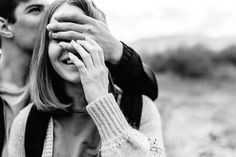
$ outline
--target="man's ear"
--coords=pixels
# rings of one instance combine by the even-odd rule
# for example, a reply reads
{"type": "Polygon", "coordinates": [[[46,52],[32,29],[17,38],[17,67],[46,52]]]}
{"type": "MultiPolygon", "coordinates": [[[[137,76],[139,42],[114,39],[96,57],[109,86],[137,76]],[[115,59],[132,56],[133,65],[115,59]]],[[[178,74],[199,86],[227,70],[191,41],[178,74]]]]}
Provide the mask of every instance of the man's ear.
{"type": "Polygon", "coordinates": [[[12,38],[13,36],[13,32],[12,32],[10,27],[6,19],[1,17],[0,18],[0,35],[3,37],[8,38],[12,38]]]}

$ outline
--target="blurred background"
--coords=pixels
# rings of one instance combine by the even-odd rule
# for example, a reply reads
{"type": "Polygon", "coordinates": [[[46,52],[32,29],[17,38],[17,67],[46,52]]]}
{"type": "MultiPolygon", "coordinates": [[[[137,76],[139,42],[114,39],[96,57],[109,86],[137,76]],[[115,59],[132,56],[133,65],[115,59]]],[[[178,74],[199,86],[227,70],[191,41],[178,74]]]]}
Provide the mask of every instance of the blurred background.
{"type": "Polygon", "coordinates": [[[94,0],[98,6],[105,12],[110,29],[116,37],[132,46],[141,56],[144,62],[150,66],[155,71],[159,85],[159,97],[155,102],[160,110],[162,117],[164,138],[168,157],[236,157],[236,95],[236,0],[147,0],[143,1],[139,0],[120,0],[116,1],[106,0],[94,0]]]}

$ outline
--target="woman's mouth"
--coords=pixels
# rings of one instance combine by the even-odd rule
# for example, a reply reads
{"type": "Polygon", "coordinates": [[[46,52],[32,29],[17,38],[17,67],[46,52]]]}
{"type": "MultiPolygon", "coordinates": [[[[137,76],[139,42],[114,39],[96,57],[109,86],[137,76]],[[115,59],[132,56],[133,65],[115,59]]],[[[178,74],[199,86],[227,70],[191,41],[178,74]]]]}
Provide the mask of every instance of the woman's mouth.
{"type": "Polygon", "coordinates": [[[70,58],[68,57],[64,59],[63,58],[62,63],[69,65],[73,65],[74,64],[70,58]]]}
{"type": "MultiPolygon", "coordinates": [[[[68,55],[60,61],[62,61],[62,63],[69,65],[74,65],[74,64],[70,58],[68,56],[68,55]]],[[[78,60],[79,58],[82,62],[83,61],[81,57],[78,53],[73,53],[77,58],[78,56],[78,60]]]]}

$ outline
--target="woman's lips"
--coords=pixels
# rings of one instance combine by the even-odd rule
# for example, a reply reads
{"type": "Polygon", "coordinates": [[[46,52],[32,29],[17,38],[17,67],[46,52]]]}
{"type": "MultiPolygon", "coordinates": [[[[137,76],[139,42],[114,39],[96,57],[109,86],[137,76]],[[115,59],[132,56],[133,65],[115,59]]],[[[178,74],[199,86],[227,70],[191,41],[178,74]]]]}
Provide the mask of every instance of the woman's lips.
{"type": "MultiPolygon", "coordinates": [[[[74,64],[70,58],[68,57],[68,53],[70,52],[67,52],[66,56],[62,57],[61,62],[68,65],[73,65],[74,64]]],[[[80,53],[72,53],[77,57],[82,61],[83,61],[80,55],[78,54],[80,53]]]]}

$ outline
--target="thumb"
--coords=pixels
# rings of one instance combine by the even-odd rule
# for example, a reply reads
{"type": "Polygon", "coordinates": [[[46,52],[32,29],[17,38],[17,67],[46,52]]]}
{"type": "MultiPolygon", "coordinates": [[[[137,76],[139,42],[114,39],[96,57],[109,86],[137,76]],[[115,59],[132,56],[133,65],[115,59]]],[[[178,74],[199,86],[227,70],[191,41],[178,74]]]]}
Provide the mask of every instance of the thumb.
{"type": "Polygon", "coordinates": [[[99,9],[92,0],[90,0],[88,1],[89,7],[90,8],[92,12],[92,16],[97,20],[102,21],[106,23],[106,18],[104,12],[99,9]]]}

